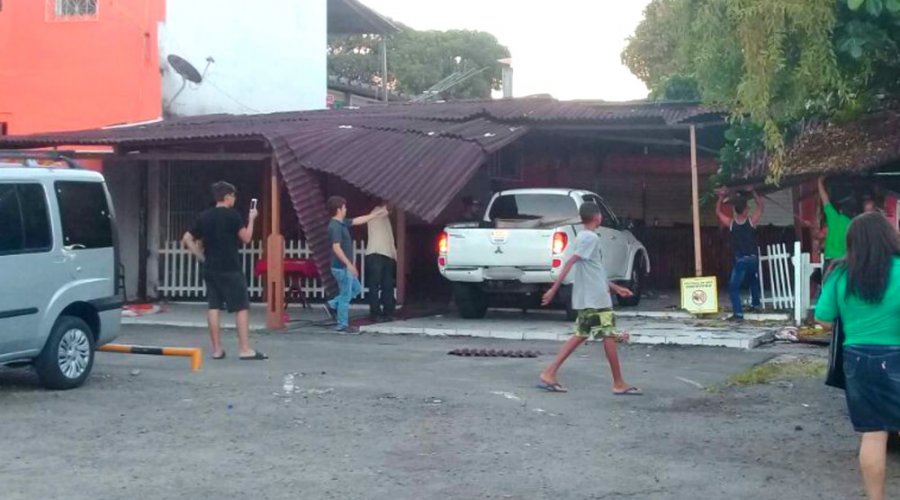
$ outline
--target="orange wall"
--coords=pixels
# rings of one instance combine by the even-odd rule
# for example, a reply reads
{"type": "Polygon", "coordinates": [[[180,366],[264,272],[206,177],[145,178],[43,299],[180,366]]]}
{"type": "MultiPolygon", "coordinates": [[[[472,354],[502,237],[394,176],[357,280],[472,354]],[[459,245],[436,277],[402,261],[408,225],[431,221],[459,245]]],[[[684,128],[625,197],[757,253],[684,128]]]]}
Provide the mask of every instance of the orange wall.
{"type": "Polygon", "coordinates": [[[54,0],[3,0],[0,15],[0,122],[8,122],[8,134],[18,134],[91,128],[112,124],[156,119],[161,115],[161,81],[159,67],[157,25],[165,16],[165,0],[100,0],[97,19],[58,21],[48,20],[45,10],[54,0]]]}

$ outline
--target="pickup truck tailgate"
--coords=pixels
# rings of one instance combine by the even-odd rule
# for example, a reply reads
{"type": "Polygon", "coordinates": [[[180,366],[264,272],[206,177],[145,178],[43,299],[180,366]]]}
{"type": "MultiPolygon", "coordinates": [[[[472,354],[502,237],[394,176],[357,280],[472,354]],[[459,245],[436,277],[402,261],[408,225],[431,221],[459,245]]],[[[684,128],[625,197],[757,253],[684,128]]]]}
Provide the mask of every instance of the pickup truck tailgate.
{"type": "Polygon", "coordinates": [[[511,229],[453,228],[447,230],[448,238],[447,267],[495,267],[550,268],[552,261],[552,242],[554,229],[511,229]]]}

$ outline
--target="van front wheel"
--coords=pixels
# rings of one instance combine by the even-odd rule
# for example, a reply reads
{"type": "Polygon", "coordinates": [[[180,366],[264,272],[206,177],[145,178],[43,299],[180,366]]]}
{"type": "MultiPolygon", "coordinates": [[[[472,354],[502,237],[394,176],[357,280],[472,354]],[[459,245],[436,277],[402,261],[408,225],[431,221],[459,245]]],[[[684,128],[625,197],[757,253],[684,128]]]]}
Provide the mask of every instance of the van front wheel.
{"type": "Polygon", "coordinates": [[[91,329],[82,319],[72,316],[61,316],[54,326],[43,350],[35,362],[36,371],[43,385],[49,389],[65,390],[74,388],[82,385],[91,372],[94,360],[95,350],[95,344],[94,335],[91,329]]]}

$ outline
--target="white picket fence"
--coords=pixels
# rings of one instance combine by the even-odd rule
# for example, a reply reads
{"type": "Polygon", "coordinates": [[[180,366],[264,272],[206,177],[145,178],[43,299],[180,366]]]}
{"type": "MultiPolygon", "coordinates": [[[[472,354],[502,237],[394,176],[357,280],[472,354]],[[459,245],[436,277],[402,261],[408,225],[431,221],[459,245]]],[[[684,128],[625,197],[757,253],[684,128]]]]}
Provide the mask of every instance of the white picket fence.
{"type": "MultiPolygon", "coordinates": [[[[162,276],[158,291],[164,297],[177,300],[198,300],[205,297],[206,292],[203,278],[198,260],[180,241],[167,241],[159,252],[162,276]]],[[[257,262],[263,259],[264,241],[253,241],[239,250],[242,263],[242,271],[248,281],[248,288],[251,299],[264,299],[264,289],[265,275],[256,276],[254,270],[257,262]]],[[[304,241],[293,240],[285,242],[284,257],[307,259],[311,258],[311,251],[304,241]]],[[[300,287],[308,298],[324,299],[326,295],[325,287],[320,279],[303,279],[300,287]]],[[[365,283],[365,241],[354,241],[353,246],[355,259],[363,287],[362,298],[368,291],[365,283]]]]}
{"type": "Polygon", "coordinates": [[[792,310],[794,322],[799,325],[804,321],[809,311],[814,305],[812,298],[811,280],[814,272],[823,266],[819,263],[812,263],[810,254],[802,252],[800,242],[795,242],[791,250],[787,244],[768,245],[765,250],[760,252],[759,275],[761,283],[762,301],[762,306],[777,310],[792,310]]]}
{"type": "Polygon", "coordinates": [[[773,309],[784,310],[793,308],[795,297],[793,292],[794,284],[794,278],[792,256],[786,244],[767,245],[765,252],[760,252],[759,267],[759,273],[762,296],[762,304],[764,308],[768,306],[773,309]]]}

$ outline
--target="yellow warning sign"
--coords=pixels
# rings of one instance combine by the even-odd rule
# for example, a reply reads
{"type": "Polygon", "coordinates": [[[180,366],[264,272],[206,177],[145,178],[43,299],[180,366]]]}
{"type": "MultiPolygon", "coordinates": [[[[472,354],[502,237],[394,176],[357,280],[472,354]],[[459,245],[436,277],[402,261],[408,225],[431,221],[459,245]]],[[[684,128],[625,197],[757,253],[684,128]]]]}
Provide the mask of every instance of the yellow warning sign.
{"type": "Polygon", "coordinates": [[[718,313],[718,302],[717,279],[714,275],[710,277],[681,278],[681,308],[693,314],[718,313]]]}

